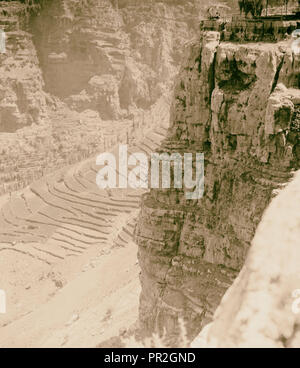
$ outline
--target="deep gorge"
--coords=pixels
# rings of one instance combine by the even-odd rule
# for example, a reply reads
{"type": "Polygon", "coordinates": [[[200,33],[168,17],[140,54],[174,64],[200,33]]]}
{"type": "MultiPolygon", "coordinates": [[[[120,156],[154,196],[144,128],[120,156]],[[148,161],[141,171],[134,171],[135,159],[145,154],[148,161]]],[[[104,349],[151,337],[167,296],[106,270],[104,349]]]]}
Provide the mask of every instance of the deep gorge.
{"type": "Polygon", "coordinates": [[[0,277],[0,288],[12,287],[8,300],[14,308],[0,326],[0,344],[29,345],[41,340],[47,346],[83,346],[85,336],[88,346],[124,346],[123,339],[133,336],[139,341],[157,334],[167,346],[182,346],[182,325],[194,347],[243,347],[247,346],[290,347],[299,346],[299,316],[292,312],[293,292],[299,288],[299,188],[300,144],[300,57],[291,50],[292,33],[300,24],[296,15],[255,19],[237,16],[238,5],[228,2],[217,5],[226,15],[216,15],[216,8],[207,13],[208,2],[169,0],[43,0],[39,1],[0,1],[0,28],[6,32],[6,53],[0,53],[0,265],[4,271],[0,277]],[[118,144],[127,144],[131,150],[147,153],[205,153],[205,191],[202,199],[188,200],[186,194],[190,189],[164,189],[112,191],[98,189],[95,178],[98,169],[94,156],[100,152],[115,151],[118,144]],[[53,327],[45,316],[53,306],[63,312],[53,314],[53,327]]]}

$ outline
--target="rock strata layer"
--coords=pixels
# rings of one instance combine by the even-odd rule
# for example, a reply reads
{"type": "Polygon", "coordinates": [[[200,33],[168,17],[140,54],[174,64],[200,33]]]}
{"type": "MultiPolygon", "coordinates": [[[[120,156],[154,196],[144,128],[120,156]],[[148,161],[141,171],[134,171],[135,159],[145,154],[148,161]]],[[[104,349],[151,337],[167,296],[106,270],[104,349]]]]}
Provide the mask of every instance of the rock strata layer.
{"type": "Polygon", "coordinates": [[[204,31],[198,41],[189,45],[186,58],[178,78],[171,113],[171,124],[168,137],[161,148],[164,153],[205,152],[205,196],[197,201],[187,201],[185,194],[187,189],[152,190],[144,199],[136,231],[136,240],[139,246],[139,259],[142,270],[141,276],[142,290],[140,306],[140,320],[142,329],[150,333],[167,331],[167,335],[175,338],[178,334],[178,318],[182,318],[186,324],[188,336],[192,338],[210,321],[225,292],[232,283],[243,266],[251,242],[264,211],[277,191],[287,183],[294,168],[299,167],[300,160],[299,123],[300,100],[299,61],[292,53],[287,43],[234,44],[220,41],[220,33],[215,31],[204,31]]]}
{"type": "Polygon", "coordinates": [[[110,148],[119,142],[127,143],[128,139],[140,138],[149,127],[160,125],[160,117],[168,113],[173,82],[181,63],[183,45],[198,32],[199,12],[195,7],[195,2],[161,1],[157,2],[139,1],[79,0],[38,0],[29,2],[15,1],[0,1],[0,28],[6,32],[6,54],[0,54],[0,154],[0,194],[14,191],[25,187],[33,181],[54,170],[79,161],[110,148]]]}
{"type": "Polygon", "coordinates": [[[300,319],[299,300],[300,292],[299,288],[300,282],[299,268],[300,256],[299,246],[300,230],[299,222],[300,184],[300,173],[298,173],[294,180],[271,204],[264,216],[257,230],[244,267],[232,287],[228,290],[215,314],[213,323],[207,326],[197,339],[192,343],[193,347],[254,348],[300,348],[300,319]]]}

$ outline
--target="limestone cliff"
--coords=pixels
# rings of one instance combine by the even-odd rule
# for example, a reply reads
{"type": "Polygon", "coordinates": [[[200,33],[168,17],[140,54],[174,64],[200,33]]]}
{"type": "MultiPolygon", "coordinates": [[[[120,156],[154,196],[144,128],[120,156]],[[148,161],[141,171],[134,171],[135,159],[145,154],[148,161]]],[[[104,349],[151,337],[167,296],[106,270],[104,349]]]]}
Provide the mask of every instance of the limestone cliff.
{"type": "Polygon", "coordinates": [[[148,108],[163,94],[167,94],[182,58],[181,53],[183,44],[198,32],[199,13],[195,12],[195,5],[193,1],[189,1],[184,4],[174,1],[165,1],[153,2],[143,1],[133,2],[129,1],[113,2],[106,0],[66,0],[64,1],[53,1],[46,6],[34,23],[35,42],[39,53],[47,91],[65,100],[73,108],[80,111],[88,108],[98,111],[102,119],[114,119],[127,114],[130,107],[148,108]]]}
{"type": "Polygon", "coordinates": [[[149,333],[166,329],[168,337],[178,335],[177,319],[181,318],[185,321],[189,337],[195,336],[211,319],[225,292],[242,268],[252,239],[265,209],[274,195],[289,179],[293,168],[299,167],[299,113],[300,105],[299,78],[299,59],[291,53],[289,42],[267,43],[248,43],[240,44],[220,41],[220,33],[216,31],[203,31],[199,40],[188,47],[187,56],[177,80],[171,116],[171,125],[168,138],[160,150],[167,152],[205,152],[205,193],[203,199],[196,201],[186,201],[185,190],[153,190],[145,196],[136,232],[136,239],[139,246],[139,259],[142,270],[141,278],[142,290],[140,305],[140,320],[142,328],[149,333]]]}
{"type": "Polygon", "coordinates": [[[0,144],[1,148],[0,165],[0,194],[19,189],[53,170],[86,158],[119,142],[123,142],[145,133],[145,129],[160,123],[160,116],[168,112],[173,81],[181,63],[183,45],[197,33],[200,13],[195,6],[195,1],[141,1],[77,0],[37,0],[29,2],[17,1],[0,1],[0,28],[6,32],[6,54],[0,54],[0,144]]]}
{"type": "Polygon", "coordinates": [[[0,29],[6,33],[6,53],[0,53],[0,72],[1,76],[0,87],[0,132],[13,132],[28,125],[34,124],[39,124],[46,113],[46,102],[44,90],[44,83],[35,48],[32,35],[28,30],[28,26],[30,15],[25,5],[15,1],[13,2],[0,2],[0,29]]]}
{"type": "Polygon", "coordinates": [[[300,321],[299,306],[300,286],[299,264],[300,260],[299,245],[300,232],[299,234],[300,172],[293,181],[272,203],[264,215],[256,233],[244,267],[232,287],[228,290],[215,314],[213,323],[207,326],[201,334],[193,343],[194,347],[223,347],[293,348],[300,348],[300,332],[299,327],[300,321]]]}

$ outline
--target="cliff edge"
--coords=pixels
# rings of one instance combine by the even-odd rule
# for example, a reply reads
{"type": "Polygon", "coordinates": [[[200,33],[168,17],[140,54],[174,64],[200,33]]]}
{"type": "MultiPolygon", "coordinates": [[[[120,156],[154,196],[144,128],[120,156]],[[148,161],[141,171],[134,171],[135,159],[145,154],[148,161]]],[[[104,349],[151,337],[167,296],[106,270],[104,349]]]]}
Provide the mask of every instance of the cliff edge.
{"type": "Polygon", "coordinates": [[[299,325],[300,321],[299,300],[300,293],[299,289],[300,281],[299,269],[300,255],[299,243],[300,233],[299,218],[300,188],[300,171],[290,185],[274,199],[264,215],[256,233],[244,267],[232,287],[228,290],[215,314],[213,323],[207,326],[198,338],[193,343],[193,347],[224,347],[297,348],[300,344],[300,334],[299,325]]]}
{"type": "Polygon", "coordinates": [[[140,305],[140,320],[142,328],[149,333],[165,331],[175,342],[179,332],[178,318],[184,319],[188,335],[192,339],[210,321],[225,292],[235,279],[244,264],[249,247],[264,211],[272,199],[290,179],[293,171],[300,164],[299,123],[300,100],[299,81],[299,57],[292,54],[289,41],[249,43],[220,42],[220,32],[203,30],[199,40],[189,45],[186,58],[178,78],[171,113],[171,125],[168,138],[160,149],[164,152],[203,152],[205,156],[205,196],[197,201],[186,201],[185,189],[153,190],[144,197],[135,237],[139,247],[139,259],[142,270],[141,277],[142,291],[140,305]]]}

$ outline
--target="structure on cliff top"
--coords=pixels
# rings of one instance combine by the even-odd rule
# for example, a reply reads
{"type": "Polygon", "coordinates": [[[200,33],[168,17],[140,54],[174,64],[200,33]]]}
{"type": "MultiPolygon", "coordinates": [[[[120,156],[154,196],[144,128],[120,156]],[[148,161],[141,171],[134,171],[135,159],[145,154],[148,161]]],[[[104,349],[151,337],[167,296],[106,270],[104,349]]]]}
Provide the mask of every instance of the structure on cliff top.
{"type": "MultiPolygon", "coordinates": [[[[300,1],[298,1],[299,7],[289,7],[285,6],[285,11],[279,6],[273,9],[272,13],[268,13],[268,2],[264,5],[261,0],[255,1],[243,1],[239,1],[241,13],[238,15],[234,15],[228,19],[228,17],[218,17],[218,19],[208,19],[200,22],[200,29],[204,31],[216,31],[220,32],[221,41],[240,42],[276,42],[287,39],[289,38],[293,31],[300,28],[300,1]],[[262,17],[262,11],[265,6],[265,15],[262,17]],[[252,18],[248,18],[249,11],[252,15],[252,18]]],[[[274,1],[274,5],[287,4],[287,2],[274,1]]]]}

